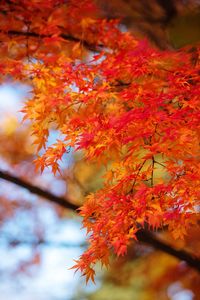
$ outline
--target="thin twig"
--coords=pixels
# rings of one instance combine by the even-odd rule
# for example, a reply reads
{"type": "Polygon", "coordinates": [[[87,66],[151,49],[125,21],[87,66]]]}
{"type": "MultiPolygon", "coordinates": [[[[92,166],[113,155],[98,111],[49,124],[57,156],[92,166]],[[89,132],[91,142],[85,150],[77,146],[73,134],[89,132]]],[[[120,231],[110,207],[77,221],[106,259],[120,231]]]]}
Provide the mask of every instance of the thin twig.
{"type": "Polygon", "coordinates": [[[153,187],[153,183],[154,177],[153,179],[154,175],[154,167],[155,161],[154,160],[154,156],[152,156],[152,165],[151,178],[151,187],[153,187]]]}
{"type": "Polygon", "coordinates": [[[136,175],[132,186],[130,191],[128,192],[131,193],[132,193],[137,180],[138,176],[144,165],[146,161],[145,159],[142,164],[140,166],[136,175]]]}
{"type": "Polygon", "coordinates": [[[155,163],[165,168],[167,167],[163,164],[159,162],[154,159],[154,163],[155,163]]]}

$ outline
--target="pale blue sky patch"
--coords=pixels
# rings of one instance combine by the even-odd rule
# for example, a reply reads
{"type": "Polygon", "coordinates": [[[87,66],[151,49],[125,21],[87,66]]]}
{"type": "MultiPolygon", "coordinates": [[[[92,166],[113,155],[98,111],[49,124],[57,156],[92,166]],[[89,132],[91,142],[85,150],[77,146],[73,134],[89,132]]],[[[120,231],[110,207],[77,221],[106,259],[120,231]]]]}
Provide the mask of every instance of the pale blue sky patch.
{"type": "Polygon", "coordinates": [[[12,115],[16,116],[19,121],[21,121],[23,117],[23,115],[20,111],[22,108],[23,103],[24,99],[28,96],[31,88],[26,85],[15,83],[5,83],[1,85],[0,86],[0,115],[1,119],[4,118],[8,117],[12,115]]]}

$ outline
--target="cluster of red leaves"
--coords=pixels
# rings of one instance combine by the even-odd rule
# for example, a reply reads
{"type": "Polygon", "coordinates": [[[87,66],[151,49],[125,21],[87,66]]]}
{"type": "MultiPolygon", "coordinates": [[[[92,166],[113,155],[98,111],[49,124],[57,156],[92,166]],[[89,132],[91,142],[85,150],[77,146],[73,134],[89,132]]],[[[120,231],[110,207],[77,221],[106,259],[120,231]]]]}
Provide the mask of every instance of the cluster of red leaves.
{"type": "MultiPolygon", "coordinates": [[[[26,12],[17,6],[21,14],[17,24],[17,29],[8,27],[7,20],[2,30],[4,41],[4,51],[8,51],[5,61],[1,66],[3,73],[10,73],[18,79],[31,80],[33,97],[27,101],[24,110],[27,118],[32,121],[32,129],[38,149],[45,148],[45,153],[37,160],[37,166],[41,168],[51,166],[54,173],[59,169],[59,161],[69,148],[84,150],[86,158],[97,161],[106,165],[105,183],[103,188],[96,193],[88,196],[80,212],[89,235],[89,248],[81,257],[75,267],[85,274],[87,280],[94,277],[93,265],[99,260],[103,265],[108,265],[110,252],[114,250],[117,255],[124,255],[131,240],[135,238],[136,231],[145,224],[155,229],[166,225],[177,239],[184,236],[198,209],[200,194],[199,186],[200,180],[199,142],[200,132],[199,121],[200,117],[199,104],[200,87],[199,82],[200,69],[198,59],[199,49],[184,49],[177,51],[160,51],[153,48],[144,40],[139,40],[126,32],[122,32],[117,21],[108,21],[97,18],[91,19],[93,9],[89,1],[81,1],[78,8],[72,0],[68,5],[61,1],[55,5],[54,1],[45,1],[45,8],[40,9],[41,2],[30,1],[26,12]],[[30,36],[28,50],[18,50],[16,45],[12,44],[10,49],[5,50],[9,39],[6,33],[9,29],[23,31],[22,25],[24,18],[29,20],[29,32],[38,32],[42,46],[36,47],[36,36],[30,36]],[[49,132],[53,127],[60,131],[62,138],[46,150],[49,132]],[[80,44],[71,40],[65,42],[63,32],[68,36],[73,34],[76,38],[80,38],[80,44]],[[87,5],[91,8],[88,13],[79,11],[87,5]],[[82,54],[86,47],[97,51],[82,54]],[[33,17],[33,11],[38,11],[37,17],[33,17]],[[28,56],[28,60],[17,60],[28,56]]],[[[26,43],[22,35],[17,37],[19,43],[26,43]]],[[[9,20],[15,17],[11,12],[9,20]]]]}

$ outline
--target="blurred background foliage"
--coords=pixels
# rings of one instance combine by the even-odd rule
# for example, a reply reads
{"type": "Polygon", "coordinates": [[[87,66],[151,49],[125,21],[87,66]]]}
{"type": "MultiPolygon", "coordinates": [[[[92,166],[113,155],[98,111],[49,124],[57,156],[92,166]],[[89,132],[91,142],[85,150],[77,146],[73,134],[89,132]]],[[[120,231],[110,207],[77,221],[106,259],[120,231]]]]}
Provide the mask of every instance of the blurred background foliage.
{"type": "Polygon", "coordinates": [[[183,46],[190,45],[194,45],[200,41],[200,12],[198,8],[197,11],[191,12],[187,12],[183,15],[179,16],[176,17],[170,25],[169,28],[169,39],[172,45],[176,48],[185,47],[183,46]]]}

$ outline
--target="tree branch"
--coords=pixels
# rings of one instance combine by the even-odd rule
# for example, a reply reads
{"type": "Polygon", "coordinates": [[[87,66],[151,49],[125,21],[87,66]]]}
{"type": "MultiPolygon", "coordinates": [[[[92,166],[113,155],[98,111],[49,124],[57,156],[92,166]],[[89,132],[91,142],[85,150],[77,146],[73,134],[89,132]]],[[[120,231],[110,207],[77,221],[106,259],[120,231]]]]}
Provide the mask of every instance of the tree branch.
{"type": "MultiPolygon", "coordinates": [[[[93,51],[98,52],[103,46],[103,45],[91,43],[90,44],[87,40],[76,37],[70,34],[66,34],[62,33],[58,36],[65,40],[72,42],[79,42],[86,48],[91,51],[93,51]]],[[[7,31],[0,31],[0,33],[3,33],[8,35],[9,36],[20,36],[24,37],[41,38],[39,39],[46,38],[51,38],[52,36],[50,35],[40,34],[36,32],[30,31],[21,31],[13,30],[9,30],[7,31]]]]}
{"type": "Polygon", "coordinates": [[[155,236],[154,234],[148,231],[144,230],[141,230],[137,232],[137,237],[140,242],[143,242],[149,245],[152,245],[153,247],[166,253],[177,258],[177,259],[185,261],[189,266],[195,269],[199,272],[200,272],[200,259],[197,258],[192,256],[191,254],[183,250],[178,250],[174,248],[170,245],[162,241],[156,237],[155,236]]]}
{"type": "Polygon", "coordinates": [[[62,197],[57,196],[46,190],[44,190],[21,179],[4,171],[0,170],[0,178],[15,184],[21,187],[26,189],[30,192],[37,195],[42,197],[50,201],[55,204],[59,205],[67,209],[75,210],[79,208],[78,206],[70,202],[69,199],[66,199],[62,197]]]}
{"type": "Polygon", "coordinates": [[[43,240],[27,240],[13,239],[9,239],[7,242],[9,246],[13,247],[17,247],[22,245],[33,246],[33,247],[42,246],[58,248],[77,248],[86,247],[87,245],[86,243],[76,244],[69,243],[63,242],[59,242],[43,240]]]}
{"type": "MultiPolygon", "coordinates": [[[[156,249],[160,250],[175,257],[180,260],[184,260],[189,266],[200,272],[200,260],[194,257],[189,253],[183,250],[177,250],[170,245],[160,240],[152,233],[148,231],[144,230],[140,230],[136,233],[138,241],[139,241],[150,245],[156,249]]],[[[49,192],[31,184],[26,182],[19,178],[4,171],[0,170],[0,178],[24,188],[31,192],[48,200],[67,209],[77,210],[79,208],[77,205],[73,204],[67,199],[60,197],[56,196],[49,192]]]]}

